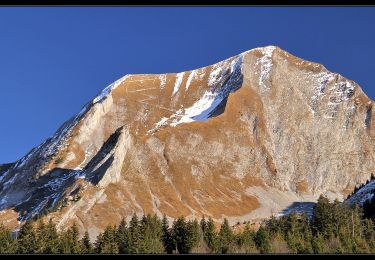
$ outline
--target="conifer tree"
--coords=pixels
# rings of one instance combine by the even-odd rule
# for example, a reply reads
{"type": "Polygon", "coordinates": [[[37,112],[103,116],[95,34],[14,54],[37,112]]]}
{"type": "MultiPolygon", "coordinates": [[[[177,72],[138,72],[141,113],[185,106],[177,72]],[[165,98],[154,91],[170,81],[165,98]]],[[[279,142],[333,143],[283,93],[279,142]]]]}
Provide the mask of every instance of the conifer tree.
{"type": "Polygon", "coordinates": [[[171,233],[166,215],[164,215],[162,221],[162,239],[165,250],[168,254],[171,254],[175,248],[175,246],[171,233]]]}
{"type": "Polygon", "coordinates": [[[221,226],[219,234],[219,238],[221,250],[221,253],[226,254],[224,253],[228,253],[231,247],[231,245],[233,241],[233,237],[234,237],[231,227],[230,227],[227,219],[225,218],[221,226]]]}
{"type": "Polygon", "coordinates": [[[258,230],[256,234],[255,239],[256,244],[259,249],[261,253],[270,253],[272,252],[271,243],[269,235],[266,231],[266,230],[262,225],[258,230]]]}
{"type": "Polygon", "coordinates": [[[144,253],[161,253],[165,252],[162,239],[163,232],[162,231],[162,224],[159,218],[155,215],[151,216],[152,215],[148,214],[145,219],[145,225],[141,225],[143,226],[142,230],[143,242],[144,253]]]}
{"type": "Polygon", "coordinates": [[[207,222],[204,234],[204,239],[208,246],[212,251],[212,252],[216,252],[218,249],[218,239],[217,234],[215,230],[215,226],[213,221],[211,217],[210,216],[207,222]]]}
{"type": "Polygon", "coordinates": [[[0,224],[0,254],[8,254],[15,253],[16,249],[16,241],[12,238],[11,231],[7,228],[4,225],[0,224]]]}
{"type": "Polygon", "coordinates": [[[252,230],[250,229],[250,225],[247,223],[245,227],[243,232],[237,235],[237,244],[239,251],[239,252],[246,253],[254,253],[258,252],[254,239],[256,233],[252,230]]]}
{"type": "Polygon", "coordinates": [[[131,239],[128,227],[127,226],[126,220],[123,218],[120,223],[117,230],[117,240],[119,248],[119,253],[123,254],[127,254],[130,253],[130,241],[131,239]]]}
{"type": "Polygon", "coordinates": [[[136,216],[135,212],[129,224],[130,242],[129,253],[135,253],[133,254],[140,253],[142,246],[142,239],[140,227],[137,215],[136,216]]]}
{"type": "Polygon", "coordinates": [[[37,250],[37,236],[32,223],[30,220],[27,220],[24,225],[20,228],[18,239],[18,253],[29,254],[35,253],[37,250]]]}
{"type": "Polygon", "coordinates": [[[80,253],[80,245],[78,240],[79,234],[79,232],[76,224],[75,223],[71,226],[70,230],[71,238],[70,244],[71,242],[71,252],[74,254],[80,253]]]}
{"type": "Polygon", "coordinates": [[[104,232],[99,236],[95,245],[96,245],[96,252],[102,254],[116,254],[119,252],[118,245],[116,241],[116,236],[115,232],[116,228],[109,226],[107,226],[104,232]]]}
{"type": "Polygon", "coordinates": [[[93,253],[93,249],[92,245],[90,241],[89,234],[86,230],[85,233],[81,240],[79,242],[81,250],[80,253],[85,254],[89,254],[93,253]]]}
{"type": "Polygon", "coordinates": [[[187,227],[186,225],[187,231],[187,235],[188,241],[187,241],[189,248],[191,248],[189,252],[191,252],[191,250],[197,246],[198,246],[201,236],[201,229],[199,224],[197,220],[195,219],[187,222],[187,227]]]}
{"type": "Polygon", "coordinates": [[[203,216],[200,222],[200,227],[203,234],[204,234],[206,227],[207,224],[204,216],[203,216]]]}
{"type": "Polygon", "coordinates": [[[46,241],[47,241],[45,249],[45,253],[52,254],[58,253],[59,247],[59,238],[57,230],[55,225],[52,220],[53,219],[50,219],[46,227],[47,233],[47,237],[46,241]]]}
{"type": "Polygon", "coordinates": [[[59,252],[65,254],[75,254],[80,253],[80,244],[78,240],[79,233],[76,224],[74,223],[71,227],[66,230],[61,232],[59,238],[60,241],[59,246],[59,252]]]}
{"type": "Polygon", "coordinates": [[[332,208],[328,199],[322,196],[320,196],[314,208],[312,224],[312,229],[314,233],[315,234],[320,233],[327,239],[332,233],[333,235],[333,215],[332,208]]]}
{"type": "Polygon", "coordinates": [[[42,220],[40,220],[37,222],[36,231],[36,251],[33,253],[46,253],[47,250],[46,249],[48,242],[47,238],[48,238],[47,230],[46,226],[42,220]]]}
{"type": "Polygon", "coordinates": [[[182,253],[188,253],[185,247],[186,231],[186,226],[185,219],[182,217],[180,217],[174,221],[172,227],[171,233],[176,247],[175,251],[181,254],[182,253]]]}

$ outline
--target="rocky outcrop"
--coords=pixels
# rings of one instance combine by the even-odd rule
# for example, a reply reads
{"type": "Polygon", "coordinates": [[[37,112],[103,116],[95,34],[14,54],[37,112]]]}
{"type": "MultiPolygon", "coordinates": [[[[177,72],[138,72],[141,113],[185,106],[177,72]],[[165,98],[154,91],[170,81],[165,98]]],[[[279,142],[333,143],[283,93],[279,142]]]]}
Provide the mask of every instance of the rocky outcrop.
{"type": "MultiPolygon", "coordinates": [[[[342,200],[359,184],[368,180],[375,166],[373,141],[374,131],[372,102],[356,83],[328,70],[322,65],[300,59],[274,45],[251,50],[210,66],[180,73],[127,75],[106,88],[78,114],[63,125],[55,135],[15,163],[0,167],[0,210],[17,212],[20,221],[54,207],[62,200],[68,201],[66,206],[49,213],[46,217],[53,217],[62,228],[76,222],[81,230],[88,229],[93,236],[109,224],[118,223],[122,217],[129,217],[134,213],[155,213],[173,218],[183,215],[187,217],[211,216],[217,220],[227,217],[232,223],[245,220],[258,221],[274,214],[283,214],[291,206],[314,202],[322,194],[330,198],[342,200]],[[79,194],[79,200],[70,200],[75,194],[79,194]]],[[[16,214],[0,214],[5,222],[16,214]]]]}

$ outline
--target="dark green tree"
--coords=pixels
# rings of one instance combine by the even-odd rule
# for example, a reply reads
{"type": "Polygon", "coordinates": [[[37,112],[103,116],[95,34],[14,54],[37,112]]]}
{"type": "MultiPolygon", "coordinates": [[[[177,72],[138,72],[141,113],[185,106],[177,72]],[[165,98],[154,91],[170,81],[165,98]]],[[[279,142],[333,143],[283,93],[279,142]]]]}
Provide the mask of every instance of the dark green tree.
{"type": "Polygon", "coordinates": [[[141,253],[160,253],[164,252],[164,248],[162,240],[162,224],[159,218],[155,215],[151,216],[150,214],[143,216],[140,227],[142,236],[143,243],[142,244],[141,253]]]}
{"type": "Polygon", "coordinates": [[[236,235],[236,242],[239,252],[246,253],[254,253],[258,252],[254,239],[255,239],[255,234],[256,234],[254,230],[251,230],[250,225],[247,223],[244,229],[244,231],[236,235]]]}
{"type": "Polygon", "coordinates": [[[261,226],[258,230],[255,237],[255,241],[257,246],[261,253],[271,253],[272,251],[270,237],[265,227],[261,226]]]}
{"type": "Polygon", "coordinates": [[[172,228],[172,236],[175,242],[176,247],[178,252],[181,254],[189,254],[194,246],[194,239],[192,233],[193,235],[192,225],[186,222],[184,217],[179,217],[174,222],[172,228]]]}
{"type": "Polygon", "coordinates": [[[123,254],[127,254],[130,253],[130,243],[131,239],[129,230],[127,226],[126,220],[123,218],[121,221],[117,231],[117,240],[119,248],[119,253],[123,254]]]}
{"type": "Polygon", "coordinates": [[[162,221],[162,239],[165,251],[169,254],[173,253],[173,251],[175,248],[175,244],[173,238],[171,234],[171,230],[170,230],[168,221],[166,215],[164,215],[162,221]]]}
{"type": "Polygon", "coordinates": [[[47,230],[46,226],[42,220],[40,220],[37,222],[36,229],[36,244],[37,244],[35,253],[46,253],[47,250],[46,249],[48,242],[48,237],[47,230]]]}
{"type": "Polygon", "coordinates": [[[15,253],[16,251],[16,242],[12,237],[11,231],[7,228],[4,225],[0,224],[0,254],[8,254],[15,253]]]}
{"type": "Polygon", "coordinates": [[[292,253],[312,253],[313,251],[311,243],[312,235],[307,216],[304,214],[293,213],[285,217],[286,221],[286,230],[284,230],[284,238],[287,242],[288,246],[292,253]]]}
{"type": "Polygon", "coordinates": [[[232,247],[232,244],[234,237],[231,227],[230,227],[227,219],[225,218],[221,226],[219,234],[220,247],[221,253],[223,253],[224,254],[229,252],[231,247],[232,247]]]}
{"type": "Polygon", "coordinates": [[[334,224],[333,222],[334,218],[332,206],[329,201],[326,197],[320,196],[314,208],[313,215],[312,226],[312,230],[315,235],[319,233],[322,234],[325,239],[329,238],[334,232],[334,224]]]}
{"type": "Polygon", "coordinates": [[[134,214],[131,219],[129,224],[130,244],[129,249],[129,253],[131,253],[135,254],[140,253],[143,247],[143,241],[140,226],[137,215],[135,214],[134,214]]]}
{"type": "Polygon", "coordinates": [[[80,244],[78,240],[79,233],[76,225],[75,222],[72,226],[65,231],[62,231],[59,236],[60,243],[59,244],[59,253],[68,254],[75,254],[80,253],[80,244]]]}
{"type": "Polygon", "coordinates": [[[79,242],[81,250],[80,253],[85,254],[89,254],[93,253],[93,247],[90,241],[89,233],[86,231],[84,235],[80,241],[79,242]]]}
{"type": "Polygon", "coordinates": [[[218,238],[215,228],[214,222],[210,216],[206,224],[206,227],[204,233],[204,240],[207,244],[207,245],[212,251],[213,252],[217,252],[218,250],[218,238]]]}
{"type": "Polygon", "coordinates": [[[57,231],[56,226],[53,222],[51,218],[46,226],[46,234],[47,238],[46,240],[47,242],[45,248],[45,253],[49,254],[53,254],[58,253],[59,249],[59,236],[57,231]]]}
{"type": "Polygon", "coordinates": [[[116,233],[115,230],[117,229],[111,226],[107,226],[103,233],[99,235],[95,244],[95,249],[97,253],[102,254],[117,254],[119,251],[118,245],[116,241],[116,233]]]}
{"type": "Polygon", "coordinates": [[[199,224],[197,220],[195,219],[187,222],[187,230],[189,241],[188,239],[189,247],[192,249],[198,246],[199,243],[201,238],[201,229],[199,224]]]}
{"type": "Polygon", "coordinates": [[[37,236],[34,228],[32,222],[29,220],[25,222],[25,223],[20,229],[18,237],[18,248],[17,252],[20,253],[25,254],[29,254],[36,253],[38,249],[37,238],[37,236]]]}
{"type": "Polygon", "coordinates": [[[200,222],[200,227],[203,234],[204,234],[207,224],[204,216],[203,216],[200,222]]]}

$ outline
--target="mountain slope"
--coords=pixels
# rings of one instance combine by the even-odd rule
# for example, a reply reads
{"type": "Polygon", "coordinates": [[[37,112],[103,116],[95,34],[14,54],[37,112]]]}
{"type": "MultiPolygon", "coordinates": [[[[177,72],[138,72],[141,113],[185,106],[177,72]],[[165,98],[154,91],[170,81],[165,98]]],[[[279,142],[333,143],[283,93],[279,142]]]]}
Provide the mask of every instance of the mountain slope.
{"type": "Polygon", "coordinates": [[[179,216],[198,217],[209,215],[218,220],[226,217],[232,222],[247,220],[257,221],[283,211],[296,202],[314,202],[321,194],[342,200],[358,184],[366,181],[374,168],[374,134],[372,102],[356,83],[329,71],[319,64],[302,60],[273,45],[251,50],[213,65],[186,72],[155,75],[148,74],[126,75],[109,86],[74,117],[66,122],[55,134],[18,161],[0,167],[0,219],[13,226],[17,225],[16,218],[24,220],[49,209],[55,209],[46,217],[53,217],[61,228],[76,222],[81,231],[88,229],[92,237],[107,225],[118,223],[123,216],[129,217],[135,212],[140,214],[152,212],[174,218],[179,216]]]}

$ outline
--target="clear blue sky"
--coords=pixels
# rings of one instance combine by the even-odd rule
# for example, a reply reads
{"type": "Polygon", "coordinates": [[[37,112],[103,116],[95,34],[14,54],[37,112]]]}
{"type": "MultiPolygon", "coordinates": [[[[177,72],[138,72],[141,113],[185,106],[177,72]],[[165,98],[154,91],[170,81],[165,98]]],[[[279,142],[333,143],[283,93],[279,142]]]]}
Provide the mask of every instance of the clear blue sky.
{"type": "Polygon", "coordinates": [[[0,144],[0,163],[11,162],[20,158],[32,148],[45,140],[66,120],[78,112],[80,108],[111,82],[128,73],[154,73],[177,72],[205,66],[256,47],[271,45],[276,45],[302,58],[324,64],[330,70],[341,74],[357,82],[371,98],[375,99],[375,8],[363,7],[277,7],[218,7],[214,8],[192,7],[187,8],[155,7],[138,8],[132,7],[66,7],[62,8],[42,7],[16,8],[0,7],[0,144]]]}

